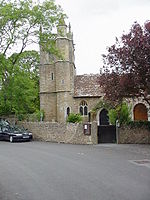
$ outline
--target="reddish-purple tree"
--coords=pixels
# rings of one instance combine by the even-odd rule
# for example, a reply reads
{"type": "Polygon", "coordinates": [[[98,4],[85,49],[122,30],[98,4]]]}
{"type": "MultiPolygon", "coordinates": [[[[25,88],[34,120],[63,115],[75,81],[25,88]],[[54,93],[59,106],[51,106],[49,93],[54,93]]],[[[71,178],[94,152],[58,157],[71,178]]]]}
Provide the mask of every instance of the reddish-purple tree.
{"type": "Polygon", "coordinates": [[[128,34],[123,34],[119,41],[117,37],[115,44],[108,48],[108,54],[103,56],[104,65],[101,74],[100,81],[99,79],[100,85],[103,89],[106,99],[112,102],[119,102],[123,100],[123,98],[127,98],[142,97],[150,106],[150,97],[149,99],[150,91],[150,21],[147,21],[142,27],[136,22],[133,24],[128,34]]]}

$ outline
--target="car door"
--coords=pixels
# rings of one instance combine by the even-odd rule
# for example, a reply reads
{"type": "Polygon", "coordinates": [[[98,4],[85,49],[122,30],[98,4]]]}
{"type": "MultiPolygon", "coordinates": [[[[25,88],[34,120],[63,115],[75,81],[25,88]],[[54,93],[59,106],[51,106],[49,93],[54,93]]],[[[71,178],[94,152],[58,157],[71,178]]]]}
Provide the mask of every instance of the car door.
{"type": "Polygon", "coordinates": [[[8,127],[2,127],[2,130],[3,140],[9,140],[9,131],[8,127]]]}
{"type": "Polygon", "coordinates": [[[3,140],[3,136],[2,127],[0,125],[0,140],[3,140]]]}

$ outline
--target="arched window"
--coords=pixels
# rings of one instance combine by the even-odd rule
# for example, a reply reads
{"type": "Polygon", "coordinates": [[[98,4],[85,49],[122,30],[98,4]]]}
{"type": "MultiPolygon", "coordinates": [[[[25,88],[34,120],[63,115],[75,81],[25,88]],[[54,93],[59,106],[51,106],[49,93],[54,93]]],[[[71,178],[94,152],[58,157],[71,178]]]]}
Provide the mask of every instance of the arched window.
{"type": "Polygon", "coordinates": [[[83,100],[80,104],[80,106],[79,110],[81,115],[83,116],[87,116],[88,114],[88,109],[87,102],[83,100]]]}
{"type": "Polygon", "coordinates": [[[84,107],[80,106],[80,114],[83,115],[83,108],[84,107]]]}
{"type": "Polygon", "coordinates": [[[71,115],[70,114],[70,107],[67,107],[67,116],[71,115]]]}
{"type": "Polygon", "coordinates": [[[141,103],[140,103],[136,105],[135,104],[134,111],[134,120],[137,121],[141,121],[139,120],[146,121],[148,120],[148,116],[147,109],[145,105],[141,103]]]}

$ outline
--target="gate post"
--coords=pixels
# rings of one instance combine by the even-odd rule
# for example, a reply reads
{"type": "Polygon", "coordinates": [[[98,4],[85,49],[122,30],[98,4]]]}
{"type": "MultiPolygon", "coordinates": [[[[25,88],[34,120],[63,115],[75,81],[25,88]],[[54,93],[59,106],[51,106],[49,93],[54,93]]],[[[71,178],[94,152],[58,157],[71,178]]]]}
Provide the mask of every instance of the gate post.
{"type": "Polygon", "coordinates": [[[116,120],[116,143],[119,144],[119,130],[120,124],[118,120],[116,120]]]}

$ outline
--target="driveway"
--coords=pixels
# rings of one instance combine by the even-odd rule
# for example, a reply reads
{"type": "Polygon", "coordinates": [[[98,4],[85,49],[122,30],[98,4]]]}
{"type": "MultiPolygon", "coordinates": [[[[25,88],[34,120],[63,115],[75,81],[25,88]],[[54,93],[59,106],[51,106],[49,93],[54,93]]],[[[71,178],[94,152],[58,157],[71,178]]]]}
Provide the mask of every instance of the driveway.
{"type": "Polygon", "coordinates": [[[150,146],[146,145],[127,145],[105,144],[91,146],[85,145],[73,145],[38,142],[14,143],[4,142],[0,142],[0,200],[150,200],[150,146]]]}

